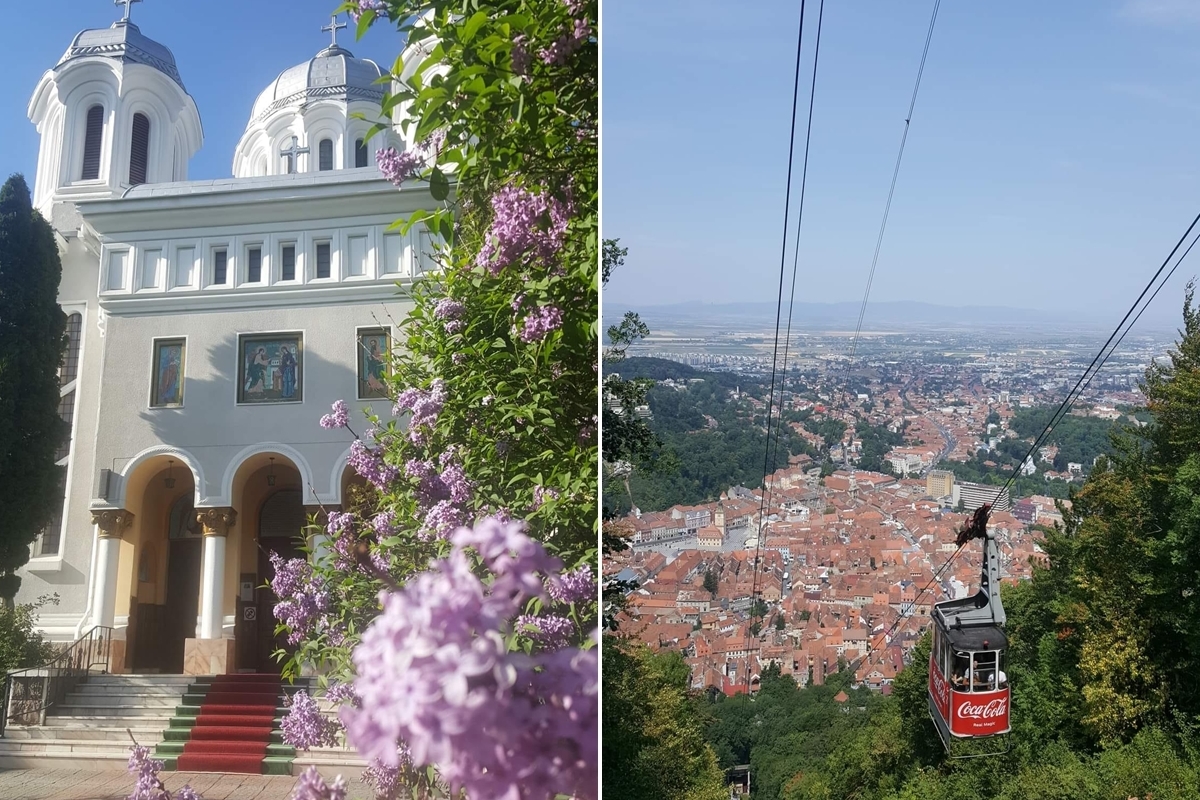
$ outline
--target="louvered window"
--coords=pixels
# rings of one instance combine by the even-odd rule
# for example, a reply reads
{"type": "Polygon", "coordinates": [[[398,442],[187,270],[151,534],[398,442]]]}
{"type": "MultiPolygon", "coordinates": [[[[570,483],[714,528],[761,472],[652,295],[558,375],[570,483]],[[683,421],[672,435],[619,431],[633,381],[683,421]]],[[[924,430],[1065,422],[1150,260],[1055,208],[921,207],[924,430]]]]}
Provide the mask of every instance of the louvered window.
{"type": "Polygon", "coordinates": [[[257,283],[261,281],[261,275],[262,253],[261,248],[251,248],[248,252],[248,262],[247,281],[251,283],[257,283]]]}
{"type": "Polygon", "coordinates": [[[329,278],[331,273],[331,254],[329,241],[316,244],[316,278],[329,278]]]}
{"type": "Polygon", "coordinates": [[[319,171],[328,171],[334,169],[333,148],[333,142],[329,139],[324,139],[319,142],[319,171]]]}
{"type": "Polygon", "coordinates": [[[56,508],[51,519],[40,535],[37,555],[42,556],[53,556],[58,555],[61,540],[62,516],[61,502],[56,508]]]}
{"type": "Polygon", "coordinates": [[[355,166],[360,168],[368,166],[368,157],[366,144],[363,139],[358,139],[355,144],[355,166]]]}
{"type": "Polygon", "coordinates": [[[291,538],[302,537],[307,524],[302,495],[299,490],[283,489],[270,496],[262,506],[259,521],[259,539],[278,538],[291,538]]]}
{"type": "Polygon", "coordinates": [[[78,372],[78,365],[80,353],[82,317],[80,313],[74,313],[67,318],[66,333],[68,341],[60,368],[60,387],[65,386],[76,379],[78,372]]]}
{"type": "Polygon", "coordinates": [[[129,181],[130,185],[136,186],[147,182],[147,170],[150,127],[149,119],[143,114],[137,113],[133,118],[129,181]]]}
{"type": "Polygon", "coordinates": [[[223,285],[226,283],[227,263],[227,251],[223,249],[214,251],[213,275],[213,279],[212,283],[216,285],[223,285]]]}
{"type": "Polygon", "coordinates": [[[296,249],[294,245],[286,245],[282,247],[281,260],[281,280],[290,281],[295,279],[296,249]]]}
{"type": "Polygon", "coordinates": [[[88,110],[87,117],[82,171],[81,180],[94,180],[99,178],[104,115],[104,108],[100,105],[95,105],[88,110]]]}

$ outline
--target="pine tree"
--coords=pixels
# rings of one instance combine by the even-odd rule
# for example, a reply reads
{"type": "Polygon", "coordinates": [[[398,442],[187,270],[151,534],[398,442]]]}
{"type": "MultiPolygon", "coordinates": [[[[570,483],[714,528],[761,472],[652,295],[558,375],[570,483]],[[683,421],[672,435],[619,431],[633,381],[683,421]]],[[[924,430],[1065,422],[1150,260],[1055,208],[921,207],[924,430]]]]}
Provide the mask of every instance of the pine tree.
{"type": "Polygon", "coordinates": [[[58,370],[65,345],[65,316],[56,301],[62,268],[52,227],[32,206],[29,188],[21,175],[13,175],[0,190],[0,483],[10,501],[0,522],[0,597],[10,604],[21,583],[16,571],[28,561],[30,545],[53,515],[55,506],[61,502],[62,469],[55,464],[55,453],[68,431],[58,414],[59,394],[58,370]]]}

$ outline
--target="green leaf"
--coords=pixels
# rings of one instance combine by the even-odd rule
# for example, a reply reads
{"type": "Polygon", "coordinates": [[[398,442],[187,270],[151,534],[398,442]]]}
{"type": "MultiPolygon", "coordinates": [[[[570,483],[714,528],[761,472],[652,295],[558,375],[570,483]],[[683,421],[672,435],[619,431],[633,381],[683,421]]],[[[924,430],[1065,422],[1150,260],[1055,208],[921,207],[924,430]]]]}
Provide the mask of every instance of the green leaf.
{"type": "Polygon", "coordinates": [[[448,180],[444,173],[436,167],[434,167],[429,178],[429,184],[430,192],[434,199],[442,202],[448,198],[450,191],[450,185],[448,180]]]}
{"type": "Polygon", "coordinates": [[[464,23],[461,27],[460,41],[464,43],[468,43],[473,39],[480,29],[488,20],[487,12],[479,11],[464,23]]]}

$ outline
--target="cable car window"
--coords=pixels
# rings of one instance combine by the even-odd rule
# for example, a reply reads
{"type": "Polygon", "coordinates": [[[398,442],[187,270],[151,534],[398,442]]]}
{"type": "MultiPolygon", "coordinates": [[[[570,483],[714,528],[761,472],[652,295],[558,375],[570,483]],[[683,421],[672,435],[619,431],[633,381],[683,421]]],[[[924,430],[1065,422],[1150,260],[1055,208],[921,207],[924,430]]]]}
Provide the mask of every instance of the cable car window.
{"type": "Polygon", "coordinates": [[[996,679],[997,653],[992,651],[974,653],[974,667],[972,673],[972,691],[981,692],[990,692],[996,690],[996,679]]]}
{"type": "Polygon", "coordinates": [[[998,666],[997,674],[998,678],[998,689],[1002,690],[1008,688],[1008,679],[1004,669],[1004,653],[1003,651],[998,654],[997,666],[998,666]]]}
{"type": "Polygon", "coordinates": [[[956,690],[961,691],[969,691],[970,654],[965,652],[954,651],[953,665],[952,682],[956,690]]]}

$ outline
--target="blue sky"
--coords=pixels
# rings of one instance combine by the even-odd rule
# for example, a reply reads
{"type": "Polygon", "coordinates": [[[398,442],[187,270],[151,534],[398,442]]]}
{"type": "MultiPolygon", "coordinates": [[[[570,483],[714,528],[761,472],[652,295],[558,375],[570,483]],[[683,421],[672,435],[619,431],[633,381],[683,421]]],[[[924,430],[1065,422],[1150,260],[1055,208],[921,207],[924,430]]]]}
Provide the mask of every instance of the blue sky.
{"type": "MultiPolygon", "coordinates": [[[[190,164],[190,179],[230,177],[234,149],[247,123],[254,99],[280,72],[313,56],[330,41],[330,34],[319,29],[330,23],[330,14],[340,3],[335,0],[289,0],[285,3],[247,2],[243,0],[146,0],[132,6],[132,19],[144,34],[172,49],[185,85],[199,107],[205,137],[204,146],[190,164]]],[[[28,102],[42,74],[55,65],[79,30],[107,27],[122,17],[123,7],[106,0],[58,0],[51,11],[26,10],[20,36],[7,37],[5,78],[0,84],[0,169],[4,176],[21,171],[32,185],[36,169],[39,136],[27,117],[28,102]]],[[[355,42],[352,27],[339,32],[339,42],[359,57],[372,59],[389,69],[402,46],[400,35],[385,25],[371,29],[361,42],[355,42]]],[[[10,19],[17,9],[8,9],[10,19]]]]}
{"type": "MultiPolygon", "coordinates": [[[[1067,0],[988,3],[947,0],[941,7],[871,299],[1089,310],[1114,325],[1200,207],[1200,0],[1067,0]]],[[[603,226],[630,249],[626,267],[608,284],[606,308],[688,301],[773,301],[777,285],[798,1],[763,0],[731,7],[708,0],[605,0],[603,55],[603,226]]],[[[933,0],[831,0],[825,7],[797,300],[857,301],[862,295],[933,0]]],[[[1155,304],[1177,319],[1185,279],[1200,271],[1200,260],[1186,263],[1155,304]]],[[[810,0],[808,34],[815,30],[817,0],[810,0]]]]}

